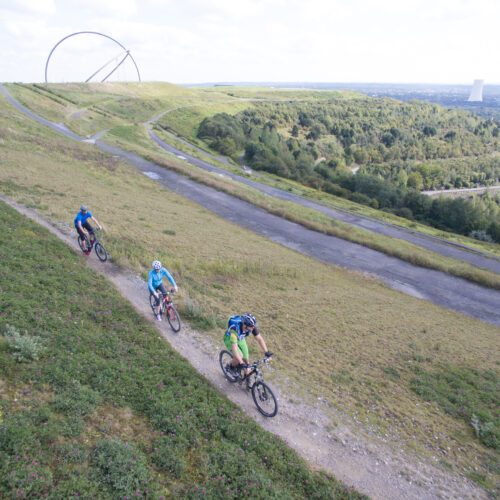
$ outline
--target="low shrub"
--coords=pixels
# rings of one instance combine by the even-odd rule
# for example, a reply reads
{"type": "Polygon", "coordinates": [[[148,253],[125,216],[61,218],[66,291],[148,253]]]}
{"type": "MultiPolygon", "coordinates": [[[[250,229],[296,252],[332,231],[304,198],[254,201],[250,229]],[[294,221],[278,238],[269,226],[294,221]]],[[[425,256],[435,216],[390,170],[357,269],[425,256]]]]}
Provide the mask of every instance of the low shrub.
{"type": "Polygon", "coordinates": [[[72,443],[63,443],[57,446],[55,450],[59,458],[63,463],[72,464],[77,464],[84,463],[88,457],[88,453],[86,448],[82,445],[76,443],[72,443]]]}
{"type": "Polygon", "coordinates": [[[28,335],[27,333],[21,334],[14,326],[6,325],[3,332],[5,338],[10,349],[13,351],[13,355],[18,362],[27,362],[39,359],[45,349],[42,340],[35,336],[28,335]]]}
{"type": "Polygon", "coordinates": [[[121,497],[127,496],[142,497],[148,495],[148,488],[151,478],[147,462],[145,455],[129,443],[125,443],[117,439],[99,441],[96,445],[91,458],[91,462],[98,474],[100,481],[107,486],[115,493],[121,497]]]}
{"type": "Polygon", "coordinates": [[[84,417],[90,414],[100,402],[100,398],[99,394],[89,387],[81,384],[77,381],[74,381],[73,383],[67,386],[60,392],[56,394],[53,404],[55,409],[68,415],[78,417],[84,417]]]}
{"type": "Polygon", "coordinates": [[[35,460],[31,460],[27,458],[15,457],[10,457],[3,465],[0,469],[0,497],[3,489],[3,492],[7,495],[3,498],[39,498],[46,495],[50,491],[53,482],[52,473],[49,468],[35,460]]]}
{"type": "Polygon", "coordinates": [[[188,444],[185,440],[172,436],[165,436],[153,442],[153,448],[152,461],[158,468],[171,474],[177,478],[181,477],[187,465],[184,455],[188,444]]]}

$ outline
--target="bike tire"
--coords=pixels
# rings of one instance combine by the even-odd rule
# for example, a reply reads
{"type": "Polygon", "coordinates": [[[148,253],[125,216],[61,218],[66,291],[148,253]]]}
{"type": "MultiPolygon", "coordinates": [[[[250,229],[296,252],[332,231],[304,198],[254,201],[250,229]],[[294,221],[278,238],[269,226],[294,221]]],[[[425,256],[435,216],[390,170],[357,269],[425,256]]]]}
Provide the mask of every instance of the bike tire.
{"type": "Polygon", "coordinates": [[[171,306],[167,306],[166,311],[165,311],[168,322],[170,326],[175,333],[179,332],[181,328],[181,323],[179,315],[174,305],[169,305],[171,306]]]}
{"type": "Polygon", "coordinates": [[[255,404],[257,408],[262,415],[266,417],[273,417],[277,414],[278,410],[278,402],[271,389],[267,384],[261,381],[258,381],[253,385],[252,390],[252,396],[255,404]]]}
{"type": "Polygon", "coordinates": [[[234,383],[238,381],[239,377],[235,375],[228,371],[227,367],[230,365],[233,358],[232,354],[226,350],[222,350],[219,355],[219,361],[221,369],[225,377],[229,382],[234,383]]]}
{"type": "Polygon", "coordinates": [[[79,235],[78,238],[78,243],[83,253],[88,254],[90,245],[90,243],[87,237],[83,238],[79,235]]]}
{"type": "Polygon", "coordinates": [[[108,256],[108,255],[105,249],[101,243],[97,242],[96,242],[94,246],[95,250],[97,256],[101,262],[105,262],[107,260],[108,256]]]}
{"type": "Polygon", "coordinates": [[[155,298],[154,294],[150,293],[150,304],[153,314],[156,315],[155,309],[156,307],[156,296],[155,298]]]}

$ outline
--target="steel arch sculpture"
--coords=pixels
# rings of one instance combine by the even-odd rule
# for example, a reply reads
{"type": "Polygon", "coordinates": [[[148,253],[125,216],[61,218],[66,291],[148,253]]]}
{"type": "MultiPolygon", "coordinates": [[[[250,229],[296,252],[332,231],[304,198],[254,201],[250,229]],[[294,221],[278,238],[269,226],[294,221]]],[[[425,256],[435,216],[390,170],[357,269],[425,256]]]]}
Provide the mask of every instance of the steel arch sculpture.
{"type": "MultiPolygon", "coordinates": [[[[105,34],[99,32],[91,31],[79,31],[66,36],[57,42],[50,52],[46,62],[45,69],[45,83],[48,83],[48,68],[50,60],[54,52],[59,45],[66,40],[74,36],[85,34],[91,34],[101,36],[106,38],[112,41],[122,48],[125,52],[125,56],[121,60],[101,81],[101,83],[107,80],[125,61],[129,56],[132,61],[136,69],[139,82],[141,82],[140,72],[136,63],[133,57],[130,53],[130,50],[126,49],[122,44],[115,39],[105,34]]],[[[85,82],[86,83],[92,79],[96,75],[114,60],[116,58],[113,58],[91,75],[85,82]]]]}

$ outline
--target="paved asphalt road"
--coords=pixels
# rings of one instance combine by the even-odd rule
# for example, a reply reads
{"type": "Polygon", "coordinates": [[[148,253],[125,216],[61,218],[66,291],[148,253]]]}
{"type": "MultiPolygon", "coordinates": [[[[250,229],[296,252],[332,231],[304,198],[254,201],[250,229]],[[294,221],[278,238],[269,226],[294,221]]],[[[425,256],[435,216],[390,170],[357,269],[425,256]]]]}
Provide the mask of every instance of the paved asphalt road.
{"type": "MultiPolygon", "coordinates": [[[[490,256],[466,247],[434,237],[425,235],[414,231],[377,220],[340,210],[331,208],[287,191],[272,187],[217,167],[176,148],[161,139],[149,127],[149,135],[161,148],[177,156],[182,156],[190,163],[200,168],[221,174],[243,183],[271,196],[288,201],[319,211],[333,218],[361,228],[392,237],[402,239],[445,256],[462,260],[471,264],[500,274],[500,260],[494,256],[490,256]]],[[[209,153],[204,152],[210,157],[209,153]]]]}
{"type": "MultiPolygon", "coordinates": [[[[377,276],[394,288],[414,296],[422,298],[456,311],[478,318],[500,326],[500,291],[489,289],[440,272],[418,267],[376,251],[341,239],[316,232],[271,214],[246,202],[194,181],[155,164],[135,154],[96,140],[95,144],[103,151],[122,157],[143,173],[156,180],[167,188],[203,206],[222,217],[288,247],[325,262],[338,265],[346,268],[370,273],[377,276]]],[[[60,124],[55,124],[38,116],[13,99],[4,87],[0,84],[0,90],[7,98],[12,105],[35,120],[72,139],[83,140],[78,136],[60,124]]]]}

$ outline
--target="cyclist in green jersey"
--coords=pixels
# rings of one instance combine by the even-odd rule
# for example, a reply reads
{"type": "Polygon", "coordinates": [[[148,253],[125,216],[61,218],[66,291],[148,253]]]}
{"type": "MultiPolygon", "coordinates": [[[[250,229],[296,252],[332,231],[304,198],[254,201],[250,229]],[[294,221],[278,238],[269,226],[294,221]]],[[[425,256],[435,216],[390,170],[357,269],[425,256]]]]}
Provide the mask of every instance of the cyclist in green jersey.
{"type": "MultiPolygon", "coordinates": [[[[269,358],[274,354],[268,350],[264,339],[258,330],[256,318],[250,313],[244,313],[246,314],[229,317],[228,326],[224,338],[224,343],[233,356],[232,365],[234,370],[238,370],[247,367],[249,363],[249,353],[248,346],[246,342],[246,337],[252,333],[265,356],[269,358]]],[[[247,369],[244,373],[248,373],[247,369]]]]}

